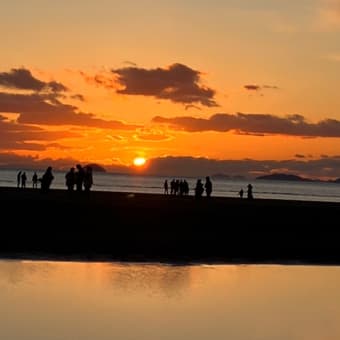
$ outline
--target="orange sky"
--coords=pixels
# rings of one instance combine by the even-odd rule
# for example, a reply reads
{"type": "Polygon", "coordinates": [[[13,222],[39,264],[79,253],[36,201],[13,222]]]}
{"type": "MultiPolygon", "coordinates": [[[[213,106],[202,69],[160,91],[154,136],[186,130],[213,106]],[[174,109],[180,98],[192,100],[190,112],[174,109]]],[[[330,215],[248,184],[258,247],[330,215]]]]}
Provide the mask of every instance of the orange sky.
{"type": "Polygon", "coordinates": [[[338,38],[340,27],[340,0],[303,0],[298,3],[281,4],[273,0],[211,1],[163,2],[101,1],[85,5],[80,1],[49,4],[38,0],[25,4],[15,0],[5,2],[0,18],[0,30],[8,32],[2,44],[2,56],[0,60],[0,130],[3,137],[0,143],[0,153],[31,156],[35,159],[73,159],[82,162],[96,162],[107,166],[114,165],[130,166],[135,157],[144,157],[148,160],[166,157],[201,157],[214,160],[315,160],[323,158],[337,158],[340,153],[340,97],[338,93],[340,78],[340,44],[338,38]]]}

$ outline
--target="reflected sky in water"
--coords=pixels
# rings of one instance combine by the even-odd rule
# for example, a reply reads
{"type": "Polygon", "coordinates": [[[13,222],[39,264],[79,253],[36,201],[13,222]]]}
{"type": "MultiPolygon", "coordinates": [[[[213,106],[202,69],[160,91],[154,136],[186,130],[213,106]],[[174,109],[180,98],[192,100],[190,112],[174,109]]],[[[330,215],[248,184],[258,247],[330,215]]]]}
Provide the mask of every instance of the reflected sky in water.
{"type": "Polygon", "coordinates": [[[236,266],[232,265],[210,266],[183,266],[142,264],[47,262],[17,261],[0,261],[0,339],[55,340],[135,339],[141,340],[166,339],[197,339],[266,340],[272,339],[287,340],[333,340],[340,338],[340,267],[272,266],[236,266]]]}

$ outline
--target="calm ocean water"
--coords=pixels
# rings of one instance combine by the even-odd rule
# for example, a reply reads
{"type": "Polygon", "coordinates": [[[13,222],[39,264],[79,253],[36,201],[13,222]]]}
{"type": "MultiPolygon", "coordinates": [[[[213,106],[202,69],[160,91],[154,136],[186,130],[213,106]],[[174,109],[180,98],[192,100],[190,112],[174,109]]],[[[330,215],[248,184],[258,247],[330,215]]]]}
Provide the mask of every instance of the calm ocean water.
{"type": "MultiPolygon", "coordinates": [[[[243,180],[213,179],[213,196],[224,197],[238,197],[238,193],[241,188],[246,192],[248,183],[253,184],[254,198],[282,199],[289,200],[324,201],[333,202],[340,202],[340,184],[333,183],[313,182],[270,181],[268,180],[243,180]]],[[[163,183],[166,178],[169,182],[173,179],[168,177],[119,175],[108,173],[94,173],[94,184],[92,190],[103,191],[121,192],[142,193],[163,193],[163,183]]],[[[17,170],[2,170],[0,172],[0,186],[15,187],[17,170]]],[[[53,171],[55,178],[52,184],[52,188],[65,189],[65,172],[53,171]]],[[[197,178],[184,178],[188,181],[190,190],[189,195],[193,195],[197,178]]],[[[27,187],[31,187],[33,170],[26,170],[28,180],[27,187]]],[[[37,171],[40,178],[45,170],[37,171]]],[[[202,178],[203,183],[205,178],[202,178]]]]}
{"type": "Polygon", "coordinates": [[[0,261],[0,339],[9,340],[163,340],[325,340],[339,339],[340,329],[340,271],[340,267],[295,266],[197,265],[189,266],[183,265],[139,264],[62,262],[0,261]]]}

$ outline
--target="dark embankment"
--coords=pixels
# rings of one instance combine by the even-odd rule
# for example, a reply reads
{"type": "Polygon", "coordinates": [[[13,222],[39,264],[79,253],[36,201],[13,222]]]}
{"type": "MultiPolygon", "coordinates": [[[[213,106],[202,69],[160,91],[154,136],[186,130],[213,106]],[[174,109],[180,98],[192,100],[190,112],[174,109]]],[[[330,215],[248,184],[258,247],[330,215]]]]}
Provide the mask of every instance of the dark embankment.
{"type": "Polygon", "coordinates": [[[160,261],[194,261],[209,262],[213,261],[231,262],[235,261],[248,262],[288,262],[300,261],[306,263],[340,263],[340,233],[339,229],[340,205],[336,203],[304,202],[271,200],[256,200],[250,201],[238,199],[216,198],[196,200],[192,197],[173,197],[160,195],[115,193],[108,192],[74,193],[70,194],[62,190],[52,190],[46,194],[30,189],[0,188],[1,223],[0,256],[9,256],[17,254],[37,255],[72,258],[160,261]]]}

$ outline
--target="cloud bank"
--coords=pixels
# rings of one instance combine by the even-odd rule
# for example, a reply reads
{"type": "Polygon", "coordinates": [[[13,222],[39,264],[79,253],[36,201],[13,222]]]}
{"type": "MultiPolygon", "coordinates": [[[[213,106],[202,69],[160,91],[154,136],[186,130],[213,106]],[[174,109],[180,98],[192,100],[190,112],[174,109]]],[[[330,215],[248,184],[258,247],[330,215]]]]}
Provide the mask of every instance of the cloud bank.
{"type": "MultiPolygon", "coordinates": [[[[60,101],[61,93],[70,90],[64,85],[55,81],[45,82],[34,77],[29,70],[23,68],[19,69],[13,69],[9,72],[4,72],[0,73],[0,87],[4,88],[5,92],[0,92],[0,113],[15,113],[19,114],[17,122],[25,124],[60,125],[72,125],[110,129],[135,130],[139,125],[131,125],[115,120],[105,120],[96,118],[94,114],[81,112],[77,106],[65,104],[60,101]],[[8,90],[22,90],[31,91],[28,93],[18,93],[8,92],[8,90]]],[[[80,94],[70,95],[71,98],[83,101],[84,97],[80,94]]]]}
{"type": "Polygon", "coordinates": [[[250,159],[238,160],[217,160],[205,158],[183,157],[165,157],[152,159],[147,170],[148,174],[171,176],[181,176],[198,177],[203,178],[208,175],[212,176],[218,174],[222,174],[232,176],[243,176],[249,178],[253,178],[261,175],[280,172],[297,174],[302,176],[311,178],[315,177],[320,178],[336,178],[340,177],[340,155],[331,157],[308,160],[295,159],[285,160],[254,160],[250,159]]]}
{"type": "Polygon", "coordinates": [[[153,118],[153,122],[158,123],[167,124],[175,128],[190,132],[214,131],[221,132],[233,131],[242,134],[267,135],[284,135],[306,137],[340,137],[340,121],[333,119],[328,119],[322,120],[316,123],[310,123],[301,115],[289,115],[285,117],[280,117],[269,114],[252,114],[240,113],[234,114],[220,113],[214,115],[207,119],[187,116],[168,118],[157,116],[153,118]]]}

